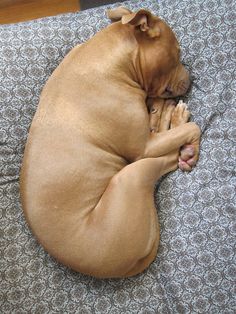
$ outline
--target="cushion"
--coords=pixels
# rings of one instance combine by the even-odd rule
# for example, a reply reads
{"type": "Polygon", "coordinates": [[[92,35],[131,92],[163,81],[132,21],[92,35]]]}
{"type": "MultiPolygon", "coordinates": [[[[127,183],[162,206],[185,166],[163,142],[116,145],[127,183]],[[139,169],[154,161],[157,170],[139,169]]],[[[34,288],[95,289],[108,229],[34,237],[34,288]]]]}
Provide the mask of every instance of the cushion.
{"type": "Polygon", "coordinates": [[[159,15],[169,23],[178,36],[182,49],[182,58],[195,80],[186,100],[192,113],[192,120],[197,122],[202,130],[201,155],[197,167],[190,173],[184,173],[179,170],[164,177],[157,185],[154,196],[160,220],[161,230],[161,241],[158,255],[154,263],[143,273],[133,278],[116,280],[99,280],[74,272],[58,263],[43,250],[31,233],[25,221],[19,199],[19,173],[25,144],[30,124],[35,113],[42,88],[49,76],[72,47],[87,40],[99,30],[109,24],[104,11],[106,6],[81,12],[50,17],[12,25],[0,25],[0,242],[0,303],[1,313],[166,313],[236,313],[235,287],[236,277],[235,252],[236,237],[235,206],[235,123],[236,119],[235,102],[236,87],[235,82],[235,1],[231,0],[214,1],[210,0],[163,0],[159,2],[152,0],[122,2],[133,11],[144,7],[159,15]]]}

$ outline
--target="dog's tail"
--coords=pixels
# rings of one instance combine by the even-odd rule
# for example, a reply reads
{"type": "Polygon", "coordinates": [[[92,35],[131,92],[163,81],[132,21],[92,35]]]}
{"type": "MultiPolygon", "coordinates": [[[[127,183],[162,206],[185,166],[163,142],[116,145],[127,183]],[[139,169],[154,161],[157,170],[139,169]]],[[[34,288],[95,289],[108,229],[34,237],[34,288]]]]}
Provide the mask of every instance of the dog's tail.
{"type": "Polygon", "coordinates": [[[108,10],[107,11],[107,16],[110,20],[114,22],[117,21],[121,20],[121,18],[125,15],[132,13],[132,11],[124,7],[121,6],[114,9],[108,10]]]}

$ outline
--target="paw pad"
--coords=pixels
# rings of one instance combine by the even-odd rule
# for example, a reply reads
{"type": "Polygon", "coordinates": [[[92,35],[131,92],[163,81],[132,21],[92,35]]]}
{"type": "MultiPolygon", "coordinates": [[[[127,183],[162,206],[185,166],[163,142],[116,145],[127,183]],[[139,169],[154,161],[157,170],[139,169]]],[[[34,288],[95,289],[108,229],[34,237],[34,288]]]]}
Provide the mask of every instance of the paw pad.
{"type": "Polygon", "coordinates": [[[191,171],[192,169],[196,164],[197,159],[197,155],[195,149],[196,148],[192,145],[185,145],[181,150],[178,164],[180,169],[184,171],[191,171]]]}

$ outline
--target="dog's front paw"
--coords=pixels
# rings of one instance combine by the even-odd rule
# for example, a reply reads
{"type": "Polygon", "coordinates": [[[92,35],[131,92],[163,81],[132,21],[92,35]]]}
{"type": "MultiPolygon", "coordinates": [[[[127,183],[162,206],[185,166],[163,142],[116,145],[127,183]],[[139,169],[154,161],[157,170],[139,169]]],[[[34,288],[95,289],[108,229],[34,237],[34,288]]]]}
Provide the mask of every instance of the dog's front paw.
{"type": "Polygon", "coordinates": [[[189,121],[190,113],[187,107],[187,104],[180,100],[178,104],[176,106],[172,114],[171,121],[171,128],[174,128],[183,124],[189,121]]]}
{"type": "MultiPolygon", "coordinates": [[[[181,147],[178,165],[181,170],[186,171],[191,171],[194,166],[196,165],[199,155],[199,137],[197,137],[191,142],[181,147]]],[[[188,121],[190,117],[190,113],[188,109],[186,104],[182,101],[180,100],[173,112],[172,114],[171,121],[171,128],[174,128],[182,125],[188,122],[188,121]]]]}

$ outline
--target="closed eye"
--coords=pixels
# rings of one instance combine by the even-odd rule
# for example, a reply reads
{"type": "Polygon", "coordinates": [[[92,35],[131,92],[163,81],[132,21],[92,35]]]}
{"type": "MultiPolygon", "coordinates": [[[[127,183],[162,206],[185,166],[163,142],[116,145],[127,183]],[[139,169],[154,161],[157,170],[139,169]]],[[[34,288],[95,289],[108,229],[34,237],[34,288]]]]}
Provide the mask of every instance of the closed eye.
{"type": "Polygon", "coordinates": [[[173,93],[173,92],[170,87],[171,86],[167,86],[165,90],[165,92],[166,94],[171,96],[173,93]]]}

